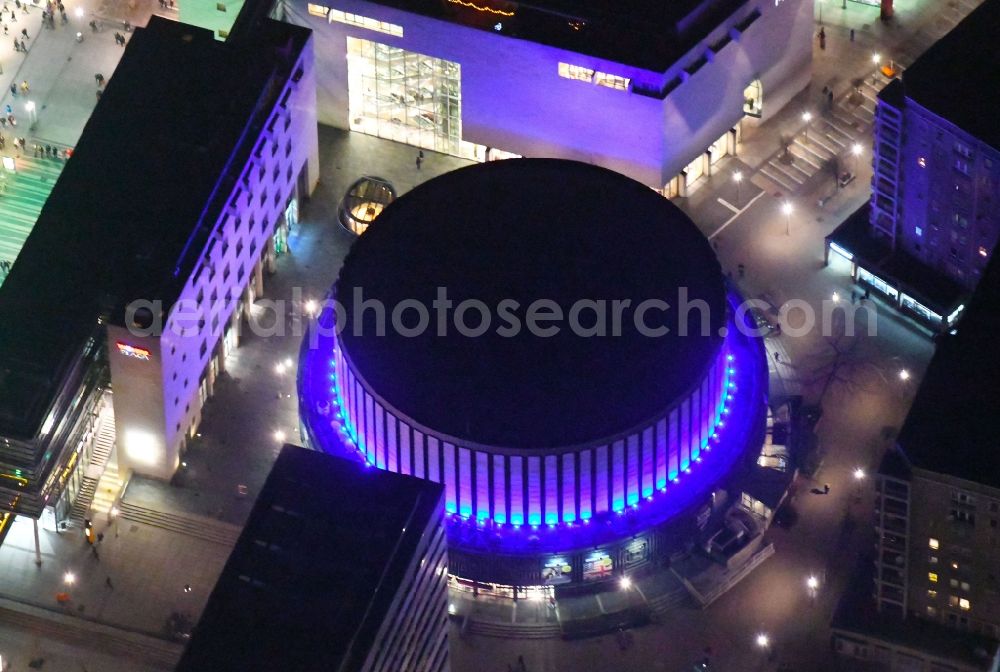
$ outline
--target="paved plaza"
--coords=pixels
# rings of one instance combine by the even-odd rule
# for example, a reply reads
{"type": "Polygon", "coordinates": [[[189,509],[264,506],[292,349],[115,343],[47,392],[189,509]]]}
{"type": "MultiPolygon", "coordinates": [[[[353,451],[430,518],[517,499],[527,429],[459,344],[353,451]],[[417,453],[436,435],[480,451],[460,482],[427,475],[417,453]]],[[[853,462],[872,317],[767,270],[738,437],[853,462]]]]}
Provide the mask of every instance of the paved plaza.
{"type": "MultiPolygon", "coordinates": [[[[800,518],[791,529],[772,529],[768,535],[778,553],[708,609],[679,608],[623,640],[613,636],[570,642],[555,639],[513,640],[452,631],[452,669],[458,672],[502,672],[522,654],[531,670],[686,669],[708,649],[715,670],[776,669],[780,662],[811,670],[831,669],[827,622],[854,559],[867,541],[863,523],[871,508],[871,478],[860,489],[850,475],[857,466],[871,473],[908,407],[933,348],[924,330],[878,305],[878,334],[845,340],[837,332],[768,339],[773,394],[800,392],[825,404],[818,431],[826,459],[814,482],[802,481],[792,504],[800,518]],[[770,656],[757,652],[747,665],[755,633],[767,631],[775,642],[770,656]],[[815,599],[804,587],[810,573],[824,578],[815,599]],[[810,487],[829,482],[831,495],[811,495],[810,487]],[[906,382],[893,375],[904,367],[914,375],[906,382]]],[[[414,148],[325,127],[320,129],[321,181],[313,199],[304,204],[276,274],[266,279],[264,297],[287,302],[278,335],[264,338],[246,331],[205,407],[199,436],[191,442],[183,468],[170,484],[135,479],[125,499],[149,510],[242,525],[283,441],[299,442],[295,374],[305,301],[325,296],[354,237],[336,221],[336,206],[349,185],[363,175],[379,175],[394,184],[398,193],[469,162],[429,152],[417,171],[414,148]]],[[[18,521],[0,551],[0,656],[22,671],[33,658],[46,657],[45,671],[170,669],[164,661],[180,649],[165,642],[167,618],[175,611],[197,618],[229,552],[229,545],[121,518],[113,525],[100,521],[104,536],[95,559],[79,530],[41,530],[42,566],[36,566],[30,521],[18,521]],[[148,665],[111,655],[101,642],[139,637],[135,648],[148,665]],[[73,632],[113,625],[91,641],[73,632]],[[54,599],[57,592],[68,592],[72,600],[63,607],[54,599]],[[12,618],[20,610],[33,610],[33,620],[12,618]],[[61,627],[45,631],[45,619],[61,627]]],[[[865,144],[854,183],[837,192],[821,174],[811,175],[788,191],[760,172],[781,149],[780,136],[802,134],[801,110],[818,104],[821,86],[833,87],[842,101],[855,77],[870,75],[872,49],[908,63],[916,53],[892,50],[915,35],[927,42],[972,5],[966,0],[945,4],[899,0],[896,23],[887,27],[877,22],[877,8],[836,0],[816,0],[827,34],[827,50],[815,50],[813,87],[774,120],[745,134],[743,151],[679,203],[712,239],[725,269],[734,272],[743,263],[746,274],[737,280],[746,295],[778,305],[796,297],[816,306],[836,292],[848,297],[853,289],[843,267],[822,267],[823,237],[868,197],[870,130],[862,125],[845,137],[865,144]],[[779,204],[790,197],[795,204],[795,216],[786,221],[779,204]],[[749,177],[738,189],[731,176],[737,169],[749,177]]],[[[96,101],[95,72],[110,78],[122,48],[114,44],[115,21],[125,18],[140,26],[151,13],[152,1],[83,3],[84,18],[69,3],[70,25],[41,31],[38,7],[13,26],[29,26],[29,54],[13,54],[12,43],[0,42],[5,104],[23,105],[24,97],[11,98],[9,85],[28,78],[38,114],[35,140],[72,147],[96,101]],[[100,19],[104,31],[92,33],[87,22],[100,19]]],[[[275,320],[257,307],[254,319],[275,320]]],[[[536,620],[548,620],[548,612],[539,606],[536,620]]]]}

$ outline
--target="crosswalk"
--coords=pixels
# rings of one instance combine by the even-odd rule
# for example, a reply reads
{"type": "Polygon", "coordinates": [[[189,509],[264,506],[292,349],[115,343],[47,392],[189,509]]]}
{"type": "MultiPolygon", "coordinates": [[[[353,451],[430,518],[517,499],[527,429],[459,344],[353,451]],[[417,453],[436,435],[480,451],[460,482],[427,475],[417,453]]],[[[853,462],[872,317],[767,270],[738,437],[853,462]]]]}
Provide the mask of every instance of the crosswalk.
{"type": "Polygon", "coordinates": [[[28,237],[65,163],[62,158],[36,158],[22,156],[12,159],[15,170],[11,171],[5,166],[0,168],[0,284],[15,260],[28,237]]]}

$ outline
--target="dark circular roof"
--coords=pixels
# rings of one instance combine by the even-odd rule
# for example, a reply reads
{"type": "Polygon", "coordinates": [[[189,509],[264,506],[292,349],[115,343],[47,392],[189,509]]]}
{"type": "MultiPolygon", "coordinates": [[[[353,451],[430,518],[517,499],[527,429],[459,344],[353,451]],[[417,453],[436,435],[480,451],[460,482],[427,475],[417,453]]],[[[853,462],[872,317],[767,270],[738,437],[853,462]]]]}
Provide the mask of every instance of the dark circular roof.
{"type": "MultiPolygon", "coordinates": [[[[340,338],[356,369],[376,392],[399,411],[432,430],[477,443],[514,448],[551,448],[583,443],[621,432],[655,416],[700,382],[720,344],[719,330],[726,320],[725,292],[719,264],[706,239],[678,208],[646,186],[609,170],[564,160],[524,159],[492,162],[461,169],[429,181],[394,201],[354,244],[337,279],[336,296],[345,309],[347,322],[340,338]],[[577,300],[606,301],[608,336],[576,335],[566,319],[555,337],[541,337],[523,327],[516,336],[502,335],[508,325],[497,308],[505,298],[520,303],[512,312],[524,327],[528,305],[539,299],[554,299],[566,315],[577,300]],[[434,300],[442,286],[455,307],[465,299],[479,299],[493,310],[490,329],[480,337],[462,336],[454,326],[454,306],[447,314],[447,334],[440,337],[434,300]],[[630,300],[633,308],[646,299],[664,299],[672,309],[648,311],[646,323],[669,326],[670,334],[656,338],[639,334],[631,308],[624,311],[620,336],[612,336],[612,300],[630,300]],[[391,327],[392,307],[409,298],[426,305],[431,325],[418,337],[405,337],[391,327]],[[709,308],[710,328],[701,336],[701,310],[686,310],[689,336],[679,336],[679,289],[687,287],[688,301],[704,300],[709,308]],[[355,325],[356,288],[362,288],[364,300],[379,299],[386,307],[386,335],[377,336],[377,313],[369,308],[355,325]]],[[[578,322],[587,328],[595,323],[595,310],[583,309],[578,322]]],[[[401,315],[407,328],[417,323],[417,312],[411,308],[401,315]]],[[[464,320],[471,328],[479,324],[479,312],[471,309],[464,320]]]]}

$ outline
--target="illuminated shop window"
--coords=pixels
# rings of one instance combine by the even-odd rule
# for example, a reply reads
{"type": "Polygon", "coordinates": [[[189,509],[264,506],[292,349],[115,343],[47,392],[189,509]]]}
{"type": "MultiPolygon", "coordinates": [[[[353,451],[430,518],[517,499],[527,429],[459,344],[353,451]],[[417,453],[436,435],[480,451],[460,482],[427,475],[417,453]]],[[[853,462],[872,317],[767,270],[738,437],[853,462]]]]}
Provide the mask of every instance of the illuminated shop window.
{"type": "Polygon", "coordinates": [[[760,118],[762,115],[762,85],[760,79],[756,79],[745,88],[743,96],[744,100],[743,111],[745,115],[760,118]]]}
{"type": "Polygon", "coordinates": [[[619,90],[627,91],[629,87],[630,79],[623,77],[600,72],[596,72],[594,76],[594,82],[598,85],[619,90]]]}
{"type": "Polygon", "coordinates": [[[403,37],[403,27],[399,25],[374,19],[360,15],[349,13],[334,9],[329,11],[328,20],[331,22],[338,22],[384,33],[399,37],[403,37]]]}
{"type": "Polygon", "coordinates": [[[330,11],[330,8],[318,4],[308,3],[307,8],[310,15],[322,17],[326,18],[330,11]]]}
{"type": "Polygon", "coordinates": [[[558,65],[558,73],[560,77],[581,81],[592,82],[594,75],[594,70],[583,67],[560,62],[558,65]]]}

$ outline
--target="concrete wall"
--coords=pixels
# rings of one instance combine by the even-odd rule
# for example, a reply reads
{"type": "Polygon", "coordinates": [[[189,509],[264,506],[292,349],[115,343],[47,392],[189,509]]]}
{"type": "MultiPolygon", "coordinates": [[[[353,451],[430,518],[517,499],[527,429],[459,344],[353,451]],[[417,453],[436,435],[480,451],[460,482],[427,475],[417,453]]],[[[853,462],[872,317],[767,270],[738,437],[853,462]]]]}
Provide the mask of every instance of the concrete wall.
{"type": "Polygon", "coordinates": [[[285,82],[253,151],[227,199],[227,203],[175,303],[164,307],[162,335],[137,338],[121,327],[110,327],[108,339],[118,435],[124,441],[120,467],[158,478],[170,478],[178,466],[186,438],[200,423],[203,397],[210,394],[214,382],[213,357],[221,367],[225,349],[220,345],[227,329],[238,329],[242,313],[260,290],[264,264],[272,255],[273,235],[305,172],[306,192],[311,192],[318,179],[318,149],[312,50],[307,47],[285,82]],[[117,354],[115,344],[119,340],[150,350],[150,362],[117,354]],[[139,427],[144,442],[130,451],[129,431],[139,427]]]}
{"type": "Polygon", "coordinates": [[[808,83],[811,74],[812,0],[768,0],[742,9],[666,72],[652,72],[389,8],[363,0],[339,0],[333,8],[403,26],[403,37],[336,22],[309,13],[307,0],[287,0],[284,8],[287,21],[313,28],[316,39],[319,122],[349,129],[347,36],[365,39],[456,62],[461,65],[463,140],[531,157],[561,157],[602,165],[659,188],[742,118],[743,89],[756,78],[763,80],[765,116],[771,116],[808,83]],[[666,101],[558,77],[559,61],[657,86],[672,80],[757,7],[762,17],[667,97],[666,101]]]}

